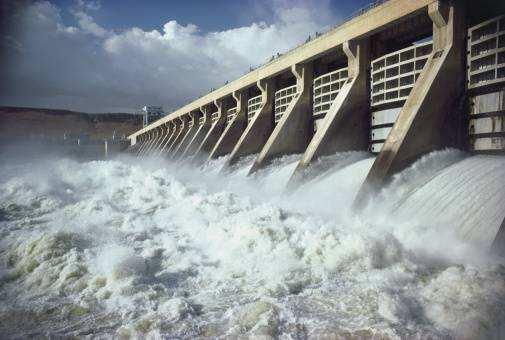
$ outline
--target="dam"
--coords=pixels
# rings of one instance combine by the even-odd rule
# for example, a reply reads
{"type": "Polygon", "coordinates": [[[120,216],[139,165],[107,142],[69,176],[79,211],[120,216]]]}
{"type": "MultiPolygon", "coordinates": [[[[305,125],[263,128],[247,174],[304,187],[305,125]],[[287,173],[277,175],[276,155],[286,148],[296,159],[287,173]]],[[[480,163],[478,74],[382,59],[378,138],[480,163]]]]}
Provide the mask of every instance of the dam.
{"type": "MultiPolygon", "coordinates": [[[[60,124],[27,113],[3,125],[0,155],[0,338],[236,339],[505,339],[505,223],[505,159],[503,151],[504,81],[503,75],[504,9],[495,1],[378,0],[323,34],[318,33],[303,44],[157,120],[158,107],[145,107],[154,114],[122,126],[129,140],[107,145],[108,156],[80,157],[23,135],[22,131],[43,132],[60,124]]],[[[48,2],[30,4],[31,19],[47,24],[48,2]]],[[[61,21],[53,38],[82,36],[61,21]]],[[[98,131],[120,131],[117,127],[97,125],[98,131]]],[[[133,30],[158,37],[157,31],[133,30]]],[[[92,43],[98,47],[103,40],[93,37],[92,43]]],[[[302,2],[318,8],[321,2],[302,2]]],[[[188,80],[199,79],[188,72],[188,80]]],[[[296,9],[297,1],[286,3],[296,9]]]]}
{"type": "MultiPolygon", "coordinates": [[[[354,201],[353,209],[364,209],[367,203],[391,178],[427,153],[449,147],[500,158],[505,149],[505,16],[489,5],[478,5],[473,2],[420,0],[392,0],[375,2],[351,19],[218,89],[203,96],[129,136],[131,144],[128,151],[140,157],[155,154],[177,161],[188,162],[196,166],[226,155],[223,173],[243,158],[253,155],[255,159],[249,171],[250,175],[272,163],[276,158],[296,154],[299,160],[286,186],[289,191],[312,179],[316,172],[306,170],[320,158],[340,152],[363,151],[375,155],[375,159],[354,201]]],[[[505,221],[494,227],[486,243],[496,245],[505,225],[505,221]]]]}

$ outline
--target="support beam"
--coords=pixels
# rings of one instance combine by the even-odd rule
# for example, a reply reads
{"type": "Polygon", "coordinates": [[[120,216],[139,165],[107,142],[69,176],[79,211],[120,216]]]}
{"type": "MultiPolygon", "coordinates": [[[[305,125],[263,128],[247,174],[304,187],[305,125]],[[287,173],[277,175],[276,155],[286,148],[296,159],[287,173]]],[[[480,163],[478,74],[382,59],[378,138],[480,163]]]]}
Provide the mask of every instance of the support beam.
{"type": "Polygon", "coordinates": [[[225,128],[223,133],[219,135],[220,127],[226,125],[226,114],[222,115],[215,127],[216,131],[212,133],[202,147],[203,153],[210,149],[210,153],[208,160],[214,159],[225,155],[231,153],[247,126],[247,109],[248,93],[245,91],[235,91],[232,95],[236,102],[237,111],[235,117],[225,128]]]}
{"type": "Polygon", "coordinates": [[[129,138],[129,144],[125,151],[125,152],[130,153],[134,153],[136,149],[138,146],[138,136],[131,136],[133,137],[129,138]]]}
{"type": "Polygon", "coordinates": [[[137,154],[139,147],[140,149],[141,143],[140,136],[137,136],[130,138],[131,145],[128,149],[128,153],[136,155],[137,154]]]}
{"type": "Polygon", "coordinates": [[[225,99],[214,100],[214,104],[217,109],[217,113],[218,117],[216,121],[210,123],[211,125],[196,151],[193,158],[194,162],[199,163],[204,161],[208,156],[220,138],[226,131],[225,129],[226,125],[228,110],[230,109],[230,105],[229,100],[225,99]]]}
{"type": "Polygon", "coordinates": [[[295,75],[297,84],[297,95],[291,102],[284,113],[265,144],[250,170],[249,174],[253,173],[269,164],[274,158],[288,154],[301,153],[305,151],[313,134],[312,105],[313,64],[310,62],[305,64],[296,64],[291,67],[291,72],[295,75]]]}
{"type": "Polygon", "coordinates": [[[178,121],[176,133],[175,137],[173,141],[169,147],[167,151],[167,156],[171,158],[182,139],[187,132],[189,128],[187,125],[188,123],[189,117],[187,116],[181,116],[178,121]]]}
{"type": "Polygon", "coordinates": [[[505,257],[505,216],[504,219],[491,246],[491,252],[496,255],[503,257],[505,257]]]}
{"type": "Polygon", "coordinates": [[[259,152],[262,148],[273,130],[274,124],[274,118],[273,114],[274,104],[274,93],[275,89],[274,80],[269,78],[269,79],[258,80],[257,85],[261,92],[262,98],[262,103],[261,107],[249,123],[234,147],[230,156],[225,165],[225,168],[234,165],[242,157],[259,152]]]}
{"type": "Polygon", "coordinates": [[[172,159],[178,160],[185,150],[185,149],[198,129],[199,127],[198,122],[198,118],[201,113],[199,114],[195,111],[189,113],[189,118],[187,123],[192,122],[191,126],[188,125],[188,127],[187,131],[182,138],[179,144],[174,150],[172,159]]]}
{"type": "Polygon", "coordinates": [[[148,133],[148,136],[145,144],[143,149],[140,151],[138,156],[141,158],[145,155],[145,151],[146,152],[153,141],[156,130],[154,129],[148,133]]]}
{"type": "Polygon", "coordinates": [[[141,158],[148,155],[153,145],[156,141],[158,137],[159,133],[158,128],[154,128],[150,138],[150,140],[146,147],[141,156],[141,158]]]}
{"type": "Polygon", "coordinates": [[[161,124],[160,127],[162,132],[160,137],[154,148],[151,154],[156,156],[160,154],[161,149],[165,142],[168,138],[170,133],[169,125],[167,124],[161,124]]]}
{"type": "Polygon", "coordinates": [[[134,133],[139,135],[161,124],[184,115],[200,107],[217,99],[226,97],[239,90],[253,86],[260,79],[272,78],[281,73],[293,65],[313,60],[326,53],[331,49],[347,41],[366,36],[385,29],[403,18],[413,16],[420,11],[425,9],[428,5],[436,0],[390,0],[375,6],[370,6],[369,10],[338,26],[308,42],[264,65],[221,87],[173,112],[169,115],[134,133]]]}
{"type": "Polygon", "coordinates": [[[164,125],[160,125],[156,130],[155,128],[156,133],[155,134],[155,138],[148,151],[146,154],[147,156],[151,156],[156,149],[158,145],[163,137],[163,130],[162,126],[164,125]]]}
{"type": "Polygon", "coordinates": [[[166,141],[163,143],[160,149],[159,154],[160,156],[164,155],[164,154],[168,148],[175,137],[176,135],[177,127],[175,121],[169,121],[167,124],[168,128],[168,132],[166,141]]]}
{"type": "Polygon", "coordinates": [[[464,89],[465,74],[466,66],[464,62],[466,50],[465,48],[466,30],[464,11],[462,2],[454,1],[438,1],[431,3],[428,7],[428,13],[433,22],[433,51],[401,111],[398,118],[386,140],[354,202],[354,208],[361,208],[366,205],[369,195],[379,190],[392,175],[402,170],[424,154],[448,146],[457,146],[449,131],[458,131],[460,118],[453,112],[464,89]]]}
{"type": "Polygon", "coordinates": [[[151,133],[149,132],[150,133],[145,133],[140,136],[140,145],[136,153],[136,156],[139,157],[142,151],[145,147],[148,140],[148,135],[151,133]]]}
{"type": "Polygon", "coordinates": [[[163,129],[161,126],[155,129],[155,136],[152,143],[151,144],[146,152],[145,156],[151,156],[156,149],[157,146],[163,137],[163,129]]]}
{"type": "Polygon", "coordinates": [[[204,120],[202,124],[198,123],[198,128],[185,150],[181,156],[181,158],[193,157],[195,153],[198,149],[202,141],[205,137],[212,126],[211,115],[215,112],[212,103],[211,105],[207,105],[200,108],[201,113],[204,120]]]}
{"type": "Polygon", "coordinates": [[[306,171],[310,164],[321,156],[329,155],[338,152],[368,149],[370,121],[370,113],[367,70],[370,64],[370,43],[369,39],[347,41],[342,46],[348,61],[348,80],[342,87],[325,116],[322,124],[313,137],[288,184],[288,188],[293,189],[298,185],[318,174],[306,171]]]}

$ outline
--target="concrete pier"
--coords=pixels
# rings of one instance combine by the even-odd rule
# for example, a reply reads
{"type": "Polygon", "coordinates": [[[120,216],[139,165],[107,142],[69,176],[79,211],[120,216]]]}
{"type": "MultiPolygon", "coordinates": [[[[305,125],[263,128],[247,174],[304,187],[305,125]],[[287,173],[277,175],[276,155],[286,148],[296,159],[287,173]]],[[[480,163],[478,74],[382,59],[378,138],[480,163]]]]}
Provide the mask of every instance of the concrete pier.
{"type": "Polygon", "coordinates": [[[273,158],[289,154],[300,153],[304,152],[313,134],[312,111],[312,93],[313,71],[312,62],[305,64],[292,65],[291,71],[296,79],[296,92],[284,111],[281,115],[272,133],[265,144],[250,170],[250,174],[267,165],[273,158]]]}
{"type": "Polygon", "coordinates": [[[336,97],[331,104],[313,138],[304,153],[289,183],[291,189],[300,182],[308,180],[309,173],[305,171],[312,161],[321,156],[341,151],[362,150],[367,150],[369,130],[368,117],[369,113],[368,88],[368,78],[367,71],[370,61],[370,43],[368,39],[345,42],[342,46],[347,59],[347,78],[342,84],[336,97]]]}
{"type": "Polygon", "coordinates": [[[188,144],[185,149],[181,155],[182,159],[194,156],[194,154],[198,148],[201,142],[211,127],[211,116],[217,114],[211,106],[214,105],[209,105],[200,108],[200,114],[196,123],[197,124],[195,133],[190,139],[188,144]]]}
{"type": "Polygon", "coordinates": [[[458,146],[454,136],[461,127],[457,118],[458,112],[454,113],[458,108],[458,101],[461,101],[464,88],[466,66],[464,62],[466,33],[465,16],[462,6],[457,6],[455,2],[436,2],[428,5],[428,13],[433,23],[433,50],[406,101],[396,121],[372,167],[356,199],[354,207],[359,208],[366,204],[367,196],[375,192],[395,173],[402,170],[424,154],[448,146],[458,146]],[[451,127],[455,134],[448,133],[444,127],[451,127]]]}
{"type": "Polygon", "coordinates": [[[163,125],[162,125],[155,129],[154,136],[151,143],[150,144],[147,148],[144,154],[144,156],[148,156],[152,155],[155,150],[156,150],[157,146],[161,141],[161,140],[163,137],[163,125]]]}
{"type": "Polygon", "coordinates": [[[245,130],[239,139],[226,163],[226,167],[234,165],[241,157],[260,152],[262,148],[268,139],[274,127],[274,119],[273,115],[274,104],[273,106],[275,85],[273,79],[267,79],[265,80],[258,81],[257,86],[261,92],[261,104],[258,110],[252,114],[245,130]]]}
{"type": "Polygon", "coordinates": [[[176,132],[175,133],[175,137],[169,148],[167,150],[167,157],[170,158],[174,155],[173,154],[183,138],[189,129],[188,125],[189,117],[187,116],[183,116],[178,119],[176,132]]]}
{"type": "MultiPolygon", "coordinates": [[[[231,94],[236,102],[236,111],[234,116],[226,125],[224,130],[220,136],[213,136],[213,140],[217,139],[214,146],[212,148],[208,159],[214,159],[225,155],[231,153],[234,147],[237,143],[245,129],[247,125],[247,113],[248,91],[236,91],[231,94]]],[[[209,148],[213,145],[209,139],[208,146],[209,148]]]]}
{"type": "Polygon", "coordinates": [[[178,145],[176,145],[172,153],[171,157],[176,160],[181,156],[192,139],[194,135],[195,135],[199,128],[198,120],[201,114],[198,108],[198,111],[194,111],[188,114],[187,122],[186,127],[183,131],[181,139],[178,145]]]}
{"type": "Polygon", "coordinates": [[[169,122],[165,125],[167,125],[167,135],[164,141],[161,143],[159,152],[158,153],[159,156],[163,156],[166,150],[170,144],[174,137],[177,129],[175,122],[169,122]]]}
{"type": "Polygon", "coordinates": [[[357,16],[233,81],[205,95],[131,135],[131,151],[140,156],[159,153],[175,160],[189,159],[196,165],[228,154],[223,171],[232,168],[242,157],[257,154],[250,175],[270,164],[275,158],[290,154],[302,154],[288,185],[291,190],[318,175],[311,166],[324,156],[347,151],[364,151],[377,156],[354,202],[354,209],[363,208],[371,197],[386,184],[394,174],[402,170],[427,153],[447,147],[454,147],[474,153],[505,154],[505,4],[484,0],[480,2],[465,0],[389,0],[369,6],[357,16]]]}
{"type": "Polygon", "coordinates": [[[214,101],[214,104],[217,109],[211,117],[210,126],[207,132],[204,137],[199,144],[195,153],[193,157],[195,162],[199,163],[205,161],[209,156],[212,151],[213,146],[217,143],[220,137],[223,133],[225,128],[226,128],[227,118],[230,110],[234,109],[230,107],[231,105],[231,99],[222,99],[214,101]]]}

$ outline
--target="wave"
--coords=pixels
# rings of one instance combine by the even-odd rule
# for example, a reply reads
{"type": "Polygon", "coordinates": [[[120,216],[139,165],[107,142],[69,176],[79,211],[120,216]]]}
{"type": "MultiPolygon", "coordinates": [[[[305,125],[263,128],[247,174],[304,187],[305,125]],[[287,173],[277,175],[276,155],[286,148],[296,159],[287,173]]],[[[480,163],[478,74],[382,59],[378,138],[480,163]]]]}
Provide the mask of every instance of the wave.
{"type": "Polygon", "coordinates": [[[323,172],[291,194],[283,192],[299,156],[284,157],[252,176],[247,176],[255,156],[244,159],[231,171],[221,171],[227,159],[223,157],[201,167],[170,163],[156,158],[140,160],[123,157],[114,160],[82,162],[56,157],[42,161],[2,165],[0,180],[0,259],[1,333],[5,336],[58,336],[207,337],[261,336],[284,337],[350,336],[403,338],[414,336],[484,338],[500,333],[505,317],[505,267],[483,247],[503,219],[505,196],[498,184],[505,172],[503,157],[471,156],[455,150],[446,150],[428,155],[394,178],[362,214],[351,214],[350,205],[374,160],[367,153],[345,153],[327,157],[323,172]]]}

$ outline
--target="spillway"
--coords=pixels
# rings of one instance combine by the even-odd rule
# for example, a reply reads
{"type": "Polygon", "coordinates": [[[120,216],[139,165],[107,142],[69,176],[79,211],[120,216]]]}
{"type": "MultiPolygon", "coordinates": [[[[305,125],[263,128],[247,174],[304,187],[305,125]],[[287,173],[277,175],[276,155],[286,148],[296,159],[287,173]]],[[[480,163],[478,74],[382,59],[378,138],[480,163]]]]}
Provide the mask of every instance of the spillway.
{"type": "Polygon", "coordinates": [[[0,334],[4,336],[60,336],[203,337],[326,337],[375,336],[401,338],[417,336],[487,338],[501,334],[505,318],[505,273],[502,260],[483,249],[504,216],[505,195],[497,186],[505,171],[503,159],[493,156],[472,156],[456,150],[446,150],[426,156],[401,173],[359,214],[353,214],[349,208],[374,159],[364,152],[336,154],[325,159],[312,182],[286,194],[283,188],[296,164],[288,156],[247,177],[255,156],[241,162],[232,170],[221,171],[227,158],[219,158],[201,168],[146,158],[141,163],[127,157],[105,161],[81,162],[59,157],[28,163],[2,163],[0,174],[1,281],[0,334]]]}

